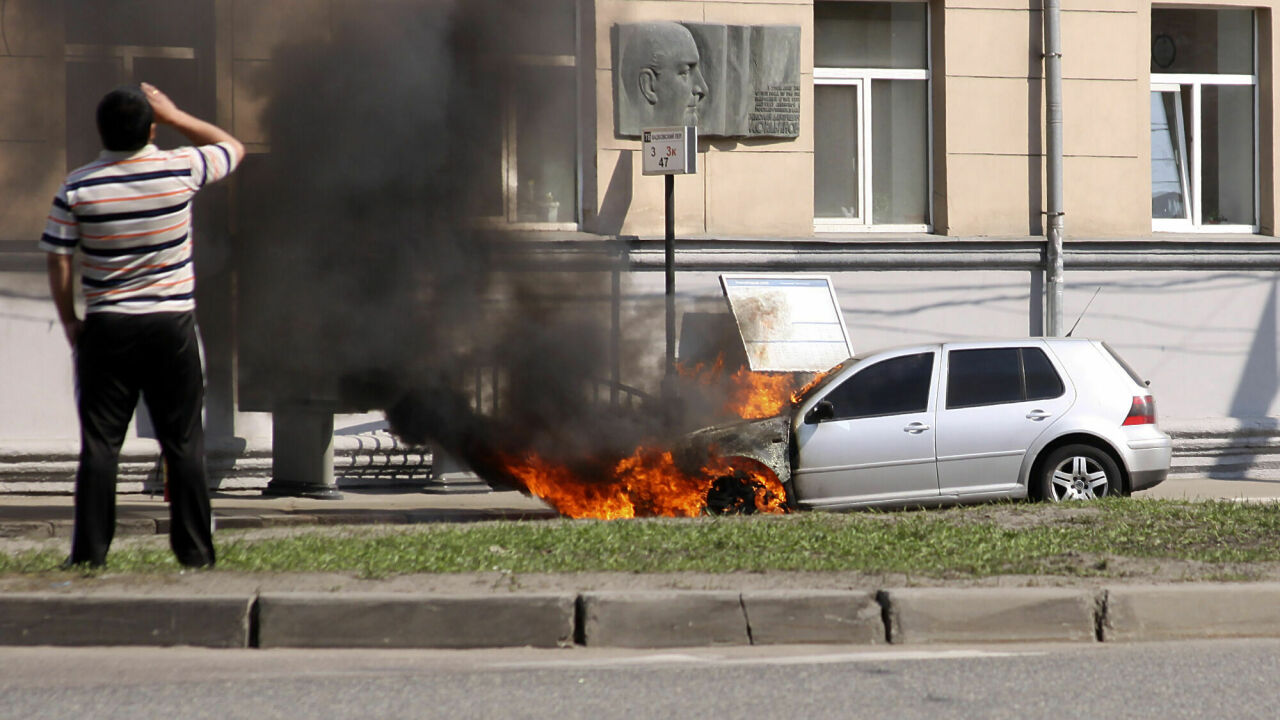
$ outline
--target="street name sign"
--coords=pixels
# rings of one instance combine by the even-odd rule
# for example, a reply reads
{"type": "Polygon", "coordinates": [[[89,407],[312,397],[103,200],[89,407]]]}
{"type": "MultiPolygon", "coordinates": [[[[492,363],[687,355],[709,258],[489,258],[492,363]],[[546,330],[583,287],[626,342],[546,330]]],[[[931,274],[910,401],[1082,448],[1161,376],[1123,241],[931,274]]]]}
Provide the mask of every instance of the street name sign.
{"type": "Polygon", "coordinates": [[[642,170],[644,175],[662,175],[695,174],[697,170],[697,128],[693,126],[676,127],[648,128],[642,131],[642,153],[643,159],[642,170]]]}

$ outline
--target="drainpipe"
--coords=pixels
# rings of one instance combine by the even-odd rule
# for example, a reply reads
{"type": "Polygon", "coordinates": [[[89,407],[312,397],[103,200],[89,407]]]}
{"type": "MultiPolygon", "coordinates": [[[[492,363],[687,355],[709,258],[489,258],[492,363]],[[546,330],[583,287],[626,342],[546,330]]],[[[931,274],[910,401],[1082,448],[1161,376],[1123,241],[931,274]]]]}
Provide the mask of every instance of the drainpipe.
{"type": "Polygon", "coordinates": [[[1060,0],[1043,0],[1044,39],[1045,53],[1044,57],[1046,102],[1046,234],[1045,336],[1058,336],[1062,334],[1063,314],[1062,306],[1063,292],[1063,203],[1062,186],[1063,176],[1061,43],[1060,24],[1060,0]]]}

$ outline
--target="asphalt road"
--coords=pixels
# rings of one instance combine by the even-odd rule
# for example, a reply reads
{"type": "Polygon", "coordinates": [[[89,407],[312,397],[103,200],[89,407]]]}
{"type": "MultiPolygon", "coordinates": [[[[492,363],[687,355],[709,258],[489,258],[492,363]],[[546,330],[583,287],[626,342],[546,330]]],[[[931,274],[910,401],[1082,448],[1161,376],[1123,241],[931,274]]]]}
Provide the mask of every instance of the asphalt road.
{"type": "Polygon", "coordinates": [[[666,651],[589,650],[407,651],[299,651],[91,648],[0,648],[0,718],[277,718],[793,718],[1163,718],[1273,718],[1280,703],[1280,639],[1112,645],[1016,645],[897,648],[799,647],[695,649],[666,651]]]}

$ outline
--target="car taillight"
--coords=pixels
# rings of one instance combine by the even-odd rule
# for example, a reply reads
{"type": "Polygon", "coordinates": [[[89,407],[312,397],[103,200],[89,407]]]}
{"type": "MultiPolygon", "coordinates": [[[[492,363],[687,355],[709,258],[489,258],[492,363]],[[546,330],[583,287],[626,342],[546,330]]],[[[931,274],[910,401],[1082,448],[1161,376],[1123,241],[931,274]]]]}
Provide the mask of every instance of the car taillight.
{"type": "Polygon", "coordinates": [[[1126,426],[1148,424],[1155,424],[1156,420],[1155,406],[1153,396],[1148,395],[1144,396],[1134,396],[1130,410],[1122,425],[1126,426]]]}

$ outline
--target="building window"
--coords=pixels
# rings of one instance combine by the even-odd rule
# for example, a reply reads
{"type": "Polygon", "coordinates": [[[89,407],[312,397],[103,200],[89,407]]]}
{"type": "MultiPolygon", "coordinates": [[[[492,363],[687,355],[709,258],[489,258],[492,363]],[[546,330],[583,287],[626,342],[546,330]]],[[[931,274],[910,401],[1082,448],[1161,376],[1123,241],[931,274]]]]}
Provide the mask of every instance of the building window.
{"type": "Polygon", "coordinates": [[[1183,232],[1256,232],[1258,227],[1257,84],[1253,11],[1245,10],[1171,9],[1152,9],[1151,84],[1151,186],[1153,230],[1183,232]]]}
{"type": "Polygon", "coordinates": [[[504,71],[496,74],[492,111],[474,120],[487,139],[476,157],[477,171],[492,180],[481,191],[479,215],[498,225],[544,229],[577,229],[578,217],[578,82],[576,52],[576,0],[519,0],[506,7],[509,25],[521,31],[510,33],[511,43],[501,61],[504,71]]]}
{"type": "Polygon", "coordinates": [[[815,166],[814,189],[815,231],[930,231],[930,130],[928,6],[922,2],[815,2],[815,166]]]}
{"type": "MultiPolygon", "coordinates": [[[[96,159],[102,150],[94,118],[98,100],[115,86],[146,80],[163,89],[181,107],[200,117],[212,117],[216,112],[214,50],[216,44],[214,34],[215,2],[208,0],[175,3],[164,0],[100,0],[64,13],[64,34],[66,133],[66,163],[68,171],[96,159]]],[[[157,131],[158,145],[175,148],[190,142],[174,129],[162,125],[157,131]]]]}

